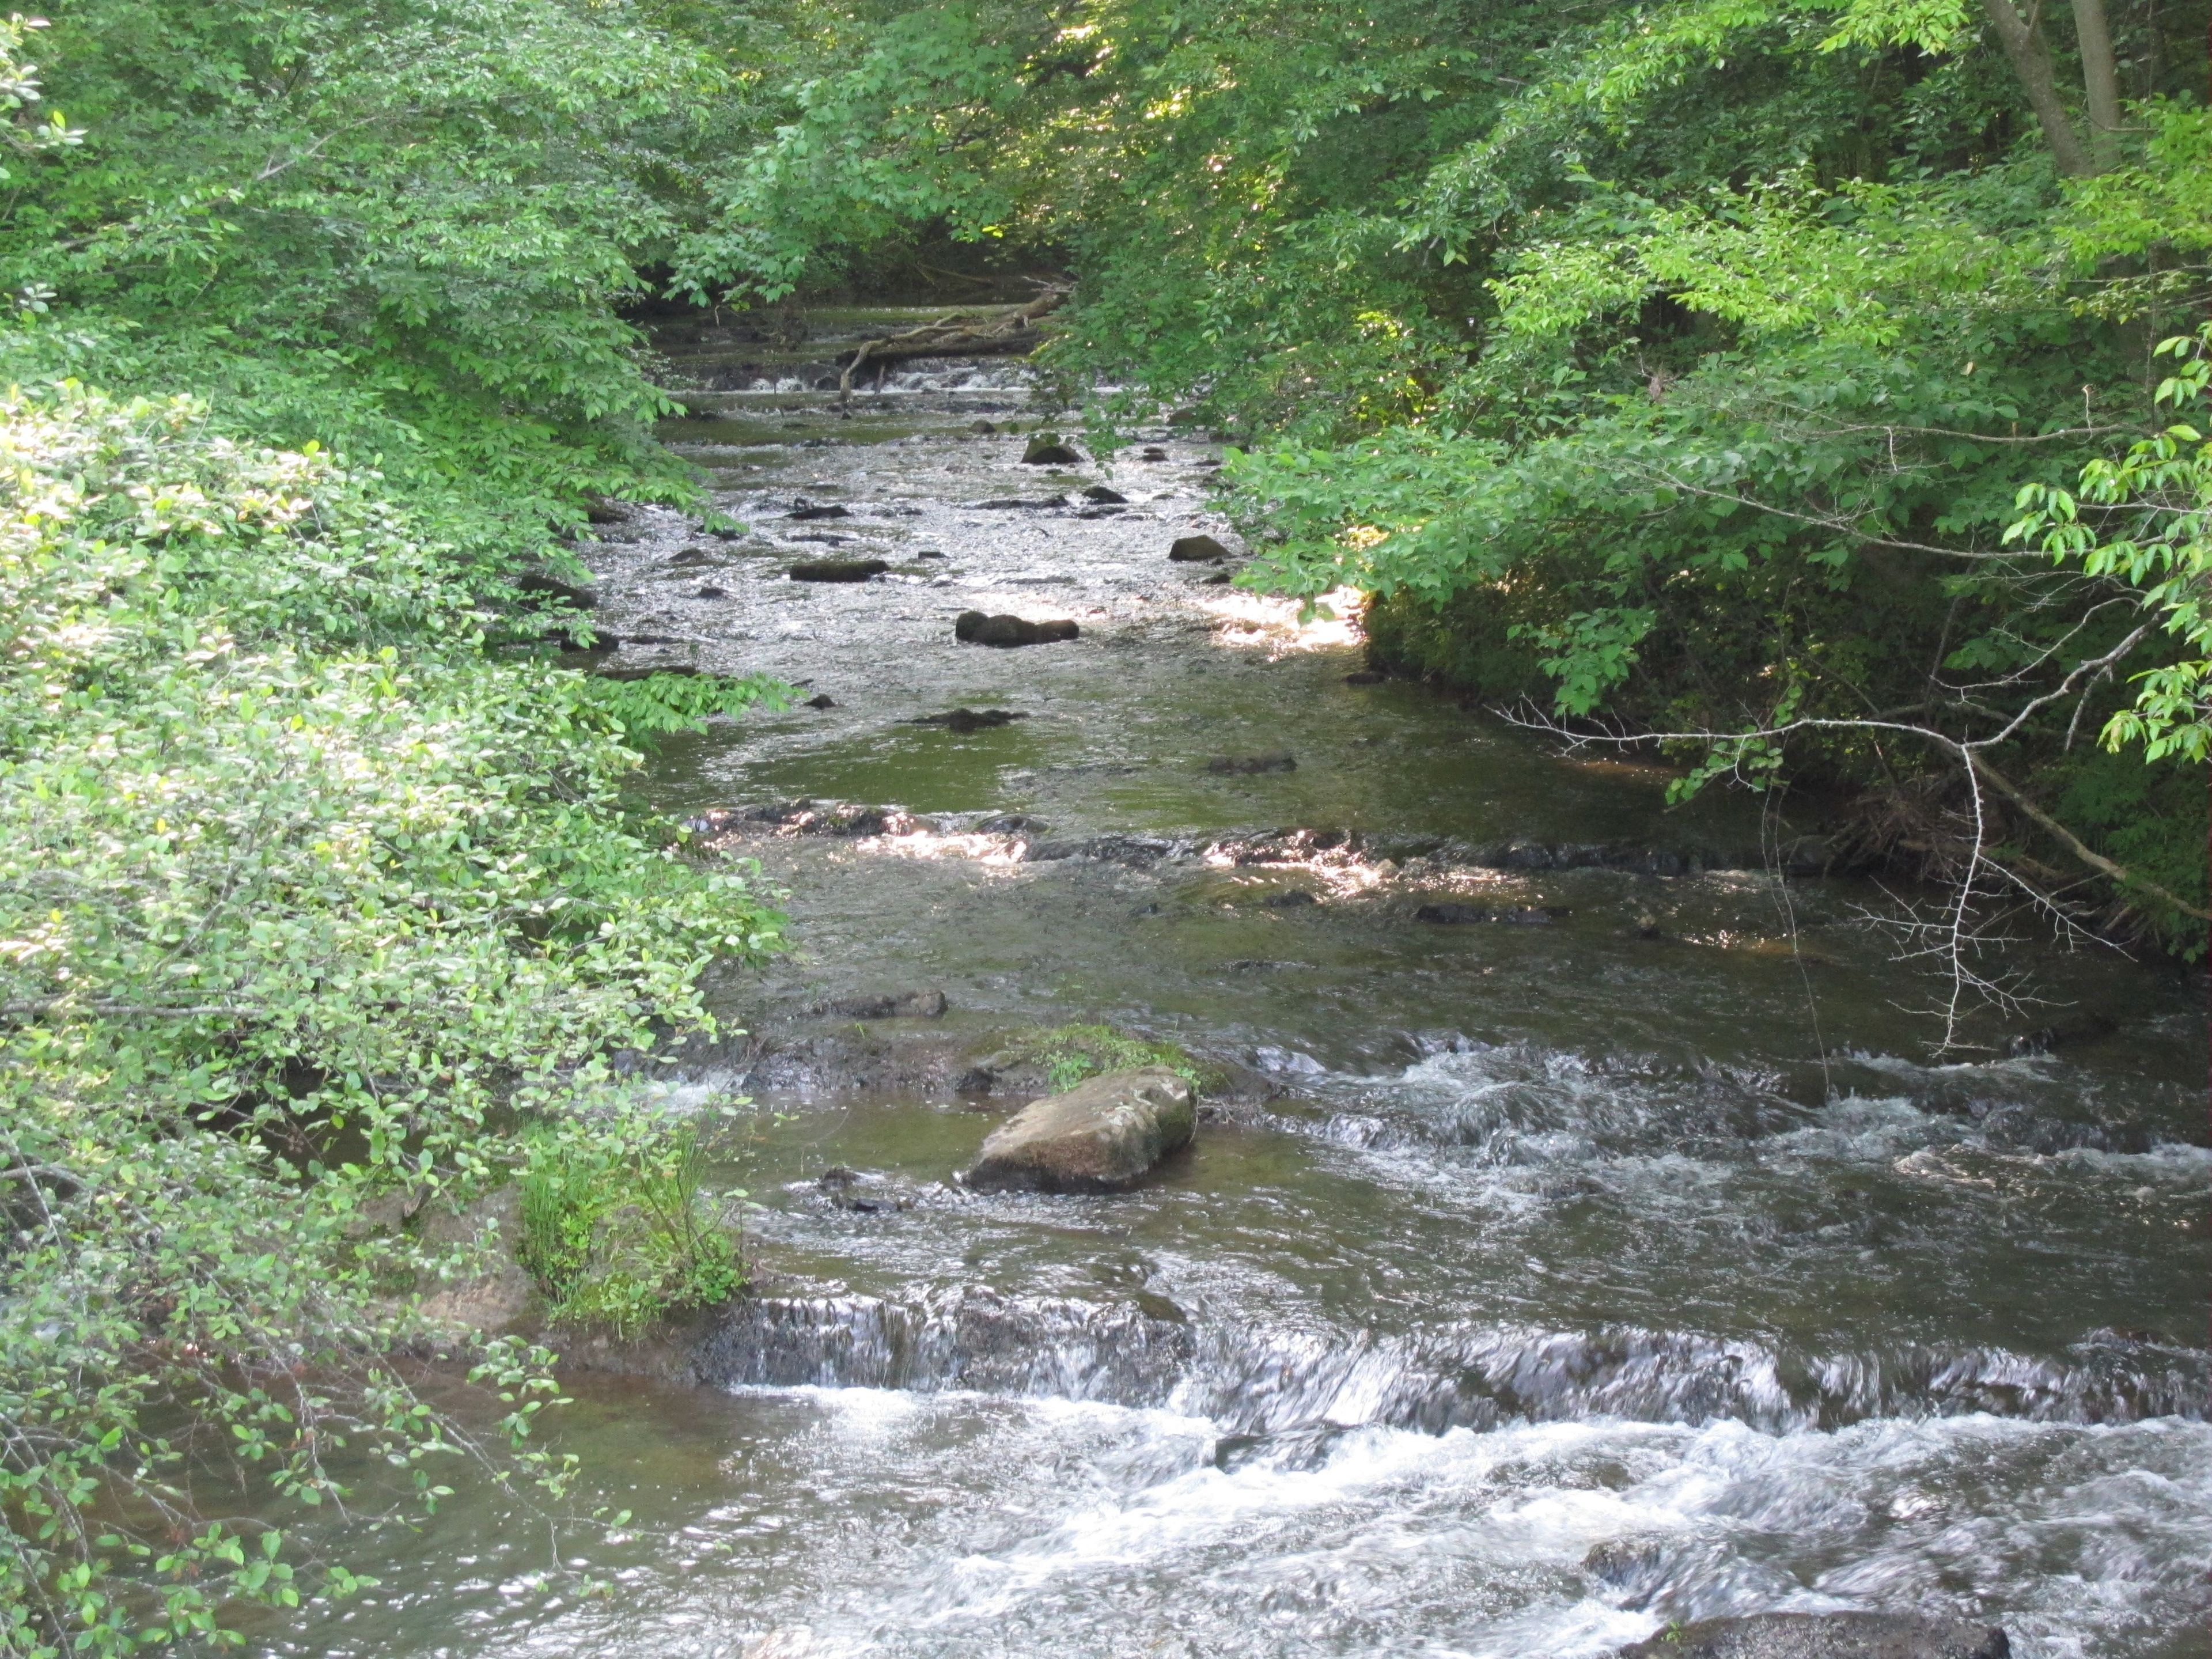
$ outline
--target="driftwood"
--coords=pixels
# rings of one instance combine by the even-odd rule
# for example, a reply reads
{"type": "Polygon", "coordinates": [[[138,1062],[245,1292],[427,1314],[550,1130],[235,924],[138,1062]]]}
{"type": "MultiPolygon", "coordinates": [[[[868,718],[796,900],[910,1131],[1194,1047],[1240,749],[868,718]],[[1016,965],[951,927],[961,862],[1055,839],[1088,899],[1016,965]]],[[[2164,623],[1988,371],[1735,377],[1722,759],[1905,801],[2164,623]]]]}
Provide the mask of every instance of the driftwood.
{"type": "Polygon", "coordinates": [[[914,329],[860,343],[840,374],[840,397],[850,397],[854,374],[866,362],[881,364],[925,357],[1020,354],[1032,350],[1041,339],[1035,324],[1064,303],[1070,291],[1066,288],[1049,288],[1023,306],[992,313],[954,313],[914,329]]]}

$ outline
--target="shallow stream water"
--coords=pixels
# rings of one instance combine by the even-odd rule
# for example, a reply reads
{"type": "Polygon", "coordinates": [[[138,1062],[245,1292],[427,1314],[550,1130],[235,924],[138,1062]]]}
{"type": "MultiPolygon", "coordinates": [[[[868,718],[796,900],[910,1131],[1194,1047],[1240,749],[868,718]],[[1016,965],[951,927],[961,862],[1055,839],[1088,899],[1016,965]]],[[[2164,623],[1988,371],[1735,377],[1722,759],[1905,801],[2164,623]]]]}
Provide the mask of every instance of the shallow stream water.
{"type": "Polygon", "coordinates": [[[767,974],[720,984],[721,1012],[745,1028],[671,1090],[678,1109],[744,1091],[763,1103],[728,1151],[763,1292],[701,1351],[710,1389],[580,1375],[560,1437],[623,1526],[565,1528],[477,1490],[389,1549],[372,1596],[254,1642],[265,1651],[360,1655],[1602,1655],[1678,1620],[1777,1608],[1945,1609],[2003,1623],[2024,1656],[2203,1655],[2212,1523],[2203,983],[2106,951],[2017,951],[2040,1005],[1973,1021],[1940,1053],[1942,988],[1871,921],[1902,901],[1870,883],[1818,876],[1816,830],[1722,793],[1670,810],[1663,768],[1579,755],[1414,684],[1346,683],[1363,665],[1351,618],[1298,616],[1165,558],[1177,535],[1232,537],[1209,504],[1213,447],[1164,429],[1107,466],[1022,466],[1034,412],[1018,369],[990,361],[907,365],[843,403],[820,388],[836,345],[921,313],[817,313],[811,342],[777,346],[712,331],[665,344],[692,412],[664,436],[712,471],[738,538],[642,509],[589,550],[616,665],[776,672],[833,703],[760,715],[669,747],[649,787],[787,893],[799,949],[767,974]],[[963,1097],[914,1057],[1075,1021],[1176,1042],[1239,1079],[1190,1152],[1135,1194],[1080,1198],[973,1194],[949,1181],[1015,1102],[963,1097]],[[952,619],[968,608],[1077,621],[1078,640],[1010,651],[956,644],[952,619]],[[741,814],[802,799],[902,810],[838,836],[741,814]],[[945,994],[941,1018],[866,1020],[810,1010],[921,990],[945,994]],[[890,572],[850,586],[787,580],[793,560],[880,556],[890,572]],[[911,722],[963,707],[1023,717],[969,732],[911,722]],[[1476,906],[1503,920],[1437,926],[1418,909],[1476,906]]]}

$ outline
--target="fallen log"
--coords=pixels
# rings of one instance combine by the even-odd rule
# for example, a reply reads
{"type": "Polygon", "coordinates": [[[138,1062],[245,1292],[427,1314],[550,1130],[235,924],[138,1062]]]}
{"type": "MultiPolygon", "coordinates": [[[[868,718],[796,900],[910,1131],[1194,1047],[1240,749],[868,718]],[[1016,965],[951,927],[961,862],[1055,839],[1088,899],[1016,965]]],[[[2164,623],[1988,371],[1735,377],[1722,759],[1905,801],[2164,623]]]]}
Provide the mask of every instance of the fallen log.
{"type": "Polygon", "coordinates": [[[1066,301],[1070,289],[1048,288],[1026,304],[995,313],[952,313],[906,331],[860,343],[840,374],[840,398],[849,398],[855,373],[866,362],[883,364],[925,357],[1018,354],[1033,349],[1041,337],[1036,325],[1066,301]]]}

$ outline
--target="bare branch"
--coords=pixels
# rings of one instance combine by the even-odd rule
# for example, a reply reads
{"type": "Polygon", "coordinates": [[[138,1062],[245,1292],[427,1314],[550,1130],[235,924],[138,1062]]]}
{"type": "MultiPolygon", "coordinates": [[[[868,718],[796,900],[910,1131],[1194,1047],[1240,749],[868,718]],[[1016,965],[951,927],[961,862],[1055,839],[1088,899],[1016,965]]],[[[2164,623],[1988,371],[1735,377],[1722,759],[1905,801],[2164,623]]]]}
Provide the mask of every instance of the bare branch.
{"type": "Polygon", "coordinates": [[[2191,917],[2212,922],[2212,911],[2192,904],[2137,872],[2131,872],[2093,850],[2061,823],[2031,802],[2017,787],[1995,771],[1979,754],[1969,750],[1968,758],[1971,768],[2034,822],[2051,834],[2081,861],[2118,883],[2140,889],[2191,917]]]}

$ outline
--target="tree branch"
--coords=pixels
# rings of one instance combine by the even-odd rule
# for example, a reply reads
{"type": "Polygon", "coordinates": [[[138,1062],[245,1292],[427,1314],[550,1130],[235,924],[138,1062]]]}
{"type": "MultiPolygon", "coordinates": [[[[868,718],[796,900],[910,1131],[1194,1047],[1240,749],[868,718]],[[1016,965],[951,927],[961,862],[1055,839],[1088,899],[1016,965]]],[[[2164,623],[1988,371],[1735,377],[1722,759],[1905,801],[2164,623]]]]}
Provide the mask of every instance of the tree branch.
{"type": "Polygon", "coordinates": [[[1994,770],[1980,755],[1970,749],[1965,751],[1973,769],[2030,819],[2048,832],[2079,860],[2118,883],[2142,890],[2189,916],[2212,922],[2212,911],[2193,905],[2143,876],[2125,868],[2091,849],[2057,820],[2038,807],[2014,785],[1994,770]]]}

